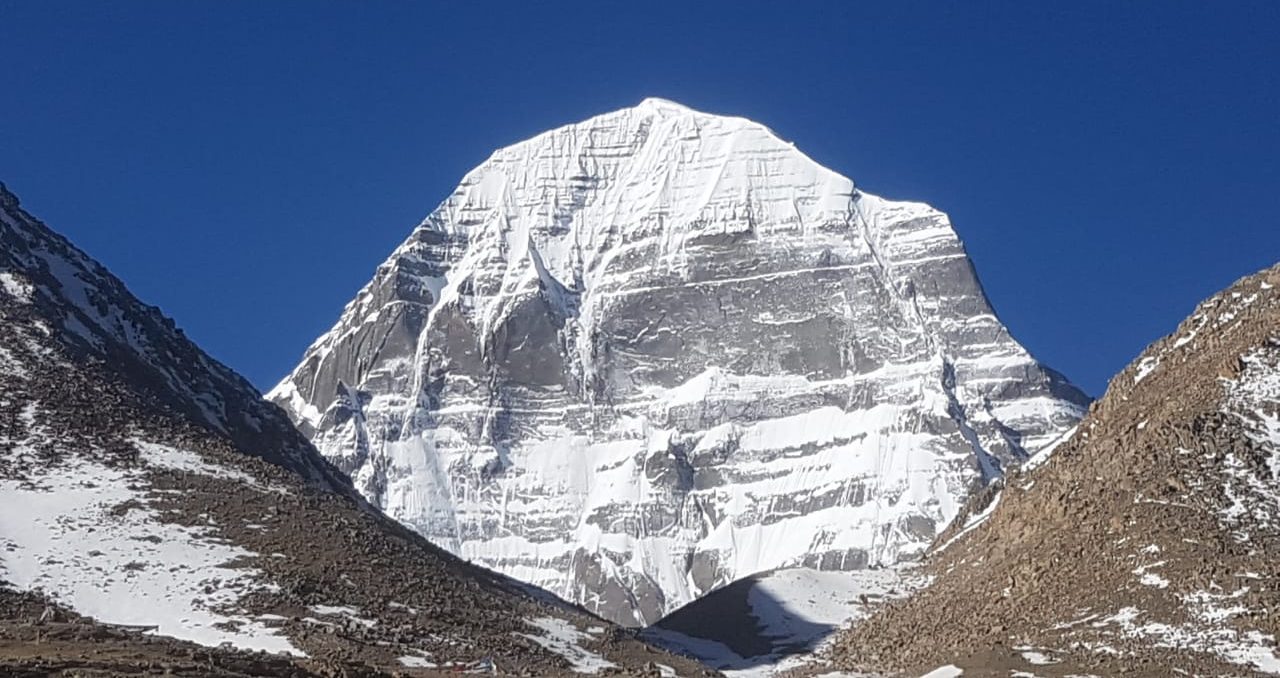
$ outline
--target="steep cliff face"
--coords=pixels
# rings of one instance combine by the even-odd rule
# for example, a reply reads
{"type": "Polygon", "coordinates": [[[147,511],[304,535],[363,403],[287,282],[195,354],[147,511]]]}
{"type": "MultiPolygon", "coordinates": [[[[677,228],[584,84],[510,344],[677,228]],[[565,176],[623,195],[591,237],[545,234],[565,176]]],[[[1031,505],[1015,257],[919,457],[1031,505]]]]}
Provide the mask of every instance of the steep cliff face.
{"type": "Polygon", "coordinates": [[[1063,378],[1035,361],[996,319],[947,216],[923,204],[889,201],[867,194],[752,121],[702,113],[652,98],[636,106],[551,131],[492,154],[414,231],[270,395],[372,503],[454,553],[556,592],[623,623],[646,623],[711,589],[756,572],[788,566],[851,569],[915,557],[951,518],[972,488],[1024,459],[1077,421],[1088,399],[1063,378]]]}

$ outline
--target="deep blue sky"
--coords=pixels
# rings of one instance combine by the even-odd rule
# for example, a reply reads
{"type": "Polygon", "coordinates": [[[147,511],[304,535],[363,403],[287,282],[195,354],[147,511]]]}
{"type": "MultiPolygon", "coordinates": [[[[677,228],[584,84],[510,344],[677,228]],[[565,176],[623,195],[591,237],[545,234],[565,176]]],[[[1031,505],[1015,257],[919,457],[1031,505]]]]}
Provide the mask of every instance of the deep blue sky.
{"type": "Polygon", "coordinates": [[[874,194],[929,202],[949,212],[1002,319],[1031,351],[1097,395],[1107,379],[1217,288],[1280,259],[1280,2],[734,3],[120,2],[0,2],[0,176],[32,211],[110,267],[142,298],[163,308],[212,353],[267,389],[284,375],[395,245],[490,151],[555,126],[661,95],[703,110],[755,118],[874,194]]]}

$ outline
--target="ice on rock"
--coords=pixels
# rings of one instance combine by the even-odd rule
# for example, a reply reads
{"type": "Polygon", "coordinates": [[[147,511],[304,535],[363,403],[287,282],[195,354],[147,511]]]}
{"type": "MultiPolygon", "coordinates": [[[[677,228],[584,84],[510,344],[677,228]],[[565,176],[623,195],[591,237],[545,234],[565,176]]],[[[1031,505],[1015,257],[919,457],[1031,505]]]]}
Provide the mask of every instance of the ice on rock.
{"type": "Polygon", "coordinates": [[[752,573],[790,566],[853,569],[914,558],[952,518],[973,486],[1026,459],[1077,421],[1088,398],[1016,343],[996,317],[946,216],[922,203],[890,201],[867,194],[752,120],[704,114],[658,98],[562,128],[496,151],[413,231],[271,395],[373,504],[456,554],[548,589],[621,623],[646,623],[715,588],[752,573]]]}

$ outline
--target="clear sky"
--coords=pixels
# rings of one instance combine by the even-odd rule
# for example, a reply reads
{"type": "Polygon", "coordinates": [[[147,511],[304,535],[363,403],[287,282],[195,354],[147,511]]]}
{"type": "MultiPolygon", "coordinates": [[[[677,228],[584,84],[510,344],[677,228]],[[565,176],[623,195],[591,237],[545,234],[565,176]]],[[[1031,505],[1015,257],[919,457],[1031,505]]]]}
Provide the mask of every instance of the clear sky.
{"type": "Polygon", "coordinates": [[[1033,353],[1096,395],[1111,376],[1212,292],[1280,257],[1280,2],[627,2],[157,2],[0,2],[0,176],[33,212],[107,265],[146,301],[160,306],[209,351],[266,389],[287,372],[394,247],[491,150],[545,130],[659,95],[702,110],[757,119],[873,194],[929,202],[950,213],[1000,317],[1033,353]]]}

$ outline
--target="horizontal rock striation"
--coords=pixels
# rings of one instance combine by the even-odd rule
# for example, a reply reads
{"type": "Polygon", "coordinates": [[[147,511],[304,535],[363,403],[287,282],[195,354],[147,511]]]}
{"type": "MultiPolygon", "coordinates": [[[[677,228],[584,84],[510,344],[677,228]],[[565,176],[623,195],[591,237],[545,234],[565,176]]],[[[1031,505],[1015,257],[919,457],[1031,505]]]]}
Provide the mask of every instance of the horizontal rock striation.
{"type": "Polygon", "coordinates": [[[1074,424],[1089,401],[1079,390],[1032,358],[997,319],[946,216],[924,204],[888,201],[863,192],[752,121],[702,113],[652,98],[639,105],[548,132],[493,153],[397,248],[289,376],[269,394],[370,502],[454,553],[558,593],[616,621],[641,625],[743,575],[789,566],[848,570],[914,558],[954,516],[966,495],[1074,424]]]}

